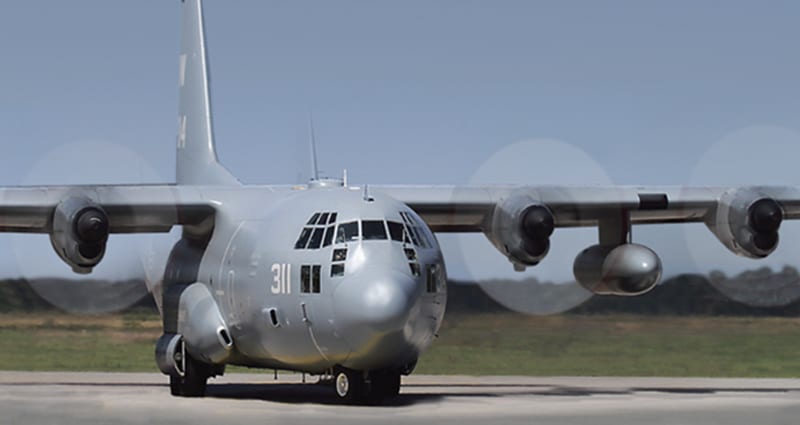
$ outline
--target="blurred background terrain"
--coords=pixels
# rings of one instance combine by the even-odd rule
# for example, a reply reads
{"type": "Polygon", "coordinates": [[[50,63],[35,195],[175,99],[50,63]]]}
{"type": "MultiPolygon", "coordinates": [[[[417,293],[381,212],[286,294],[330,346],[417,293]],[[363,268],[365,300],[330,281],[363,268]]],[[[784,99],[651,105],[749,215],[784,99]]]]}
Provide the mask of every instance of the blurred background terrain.
{"type": "MultiPolygon", "coordinates": [[[[617,376],[679,376],[800,377],[800,365],[795,354],[800,352],[800,303],[794,295],[800,276],[795,268],[787,267],[779,271],[760,269],[729,277],[716,271],[709,275],[685,274],[669,278],[649,293],[639,297],[594,297],[565,313],[542,316],[527,315],[511,311],[484,293],[480,286],[539,285],[539,291],[559,291],[559,286],[533,280],[484,282],[480,285],[452,280],[448,288],[448,311],[437,341],[419,361],[418,373],[495,374],[617,376]]],[[[48,370],[157,371],[153,358],[153,346],[161,331],[161,322],[151,296],[145,292],[138,302],[121,312],[110,313],[99,310],[91,315],[94,299],[128,296],[144,289],[144,282],[136,280],[116,282],[51,279],[13,279],[0,281],[0,370],[48,370]],[[67,305],[83,307],[82,314],[60,310],[38,294],[77,298],[67,305]],[[86,297],[87,291],[96,293],[96,297],[86,297]]],[[[96,305],[106,309],[109,303],[102,301],[96,305]]]]}

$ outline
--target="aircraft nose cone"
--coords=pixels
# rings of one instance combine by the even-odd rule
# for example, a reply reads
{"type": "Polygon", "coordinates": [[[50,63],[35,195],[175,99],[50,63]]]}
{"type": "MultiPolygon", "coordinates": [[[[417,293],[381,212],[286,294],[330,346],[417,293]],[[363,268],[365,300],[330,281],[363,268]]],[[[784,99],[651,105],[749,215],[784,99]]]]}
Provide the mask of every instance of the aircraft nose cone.
{"type": "Polygon", "coordinates": [[[400,273],[384,273],[361,273],[347,280],[337,292],[336,298],[337,312],[337,319],[341,321],[354,322],[367,326],[375,331],[386,332],[402,330],[408,319],[414,301],[415,283],[411,278],[400,273]]]}
{"type": "Polygon", "coordinates": [[[334,295],[335,318],[337,330],[350,347],[350,354],[342,365],[357,370],[367,370],[401,366],[413,361],[418,357],[420,350],[420,328],[418,324],[421,301],[424,288],[408,274],[398,271],[382,269],[360,271],[348,277],[340,285],[334,295]]]}
{"type": "Polygon", "coordinates": [[[406,364],[417,357],[419,350],[415,341],[414,317],[421,294],[418,283],[410,277],[399,272],[380,270],[373,272],[362,270],[342,282],[334,296],[335,321],[338,332],[350,346],[350,354],[343,366],[359,370],[365,370],[406,364]]]}
{"type": "Polygon", "coordinates": [[[400,281],[393,279],[377,279],[366,286],[360,300],[360,306],[361,312],[366,321],[375,328],[381,330],[391,330],[402,329],[408,317],[411,301],[407,282],[400,281]]]}

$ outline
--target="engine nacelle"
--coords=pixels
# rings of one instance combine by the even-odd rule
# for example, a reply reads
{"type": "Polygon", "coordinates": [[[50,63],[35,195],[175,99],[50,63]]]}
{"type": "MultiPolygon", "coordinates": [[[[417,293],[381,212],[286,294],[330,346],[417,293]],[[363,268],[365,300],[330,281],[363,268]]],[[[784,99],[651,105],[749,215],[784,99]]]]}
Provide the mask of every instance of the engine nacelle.
{"type": "Polygon", "coordinates": [[[741,189],[727,192],[721,196],[718,202],[715,213],[706,220],[706,224],[718,239],[731,251],[738,255],[756,259],[765,257],[772,253],[777,248],[779,240],[778,231],[784,217],[783,209],[779,203],[770,197],[762,194],[755,189],[741,189]]]}
{"type": "Polygon", "coordinates": [[[628,243],[614,246],[593,245],[583,250],[575,259],[573,270],[576,280],[586,289],[596,294],[611,295],[639,295],[647,292],[654,288],[660,280],[662,273],[661,261],[655,252],[643,245],[628,243]]]}
{"type": "Polygon", "coordinates": [[[509,198],[497,205],[491,219],[490,230],[486,235],[494,246],[508,258],[518,268],[536,265],[547,255],[550,245],[549,239],[554,229],[554,218],[550,210],[545,206],[528,197],[523,196],[509,198]]]}
{"type": "Polygon", "coordinates": [[[224,320],[216,302],[208,287],[201,283],[197,282],[185,288],[180,295],[178,317],[178,333],[185,339],[185,350],[195,358],[204,362],[214,364],[222,364],[227,360],[233,347],[233,343],[230,332],[224,320]]]}
{"type": "Polygon", "coordinates": [[[107,215],[101,207],[89,199],[77,197],[71,197],[61,202],[56,206],[52,218],[52,230],[50,234],[50,241],[58,256],[76,272],[84,274],[89,273],[103,258],[109,233],[109,220],[107,215]]]}

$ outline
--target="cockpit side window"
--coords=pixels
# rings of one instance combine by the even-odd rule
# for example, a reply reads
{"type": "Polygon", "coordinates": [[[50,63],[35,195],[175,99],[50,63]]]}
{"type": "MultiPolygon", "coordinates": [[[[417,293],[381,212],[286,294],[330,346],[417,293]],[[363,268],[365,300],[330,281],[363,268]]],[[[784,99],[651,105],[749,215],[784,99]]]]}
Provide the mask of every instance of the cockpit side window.
{"type": "Polygon", "coordinates": [[[325,229],[320,227],[314,229],[308,245],[308,249],[316,249],[320,248],[324,233],[325,229]]]}
{"type": "Polygon", "coordinates": [[[409,225],[408,228],[408,233],[411,238],[412,241],[415,246],[419,246],[420,244],[419,239],[413,227],[409,225]]]}
{"type": "Polygon", "coordinates": [[[334,231],[335,227],[331,225],[326,228],[323,245],[323,247],[327,247],[328,246],[332,243],[334,235],[334,231]]]}
{"type": "Polygon", "coordinates": [[[427,234],[421,225],[417,225],[416,228],[419,234],[423,247],[428,248],[433,246],[427,234]]]}
{"type": "Polygon", "coordinates": [[[401,210],[400,214],[407,227],[408,232],[415,246],[416,245],[425,248],[432,246],[428,238],[419,222],[412,216],[406,212],[402,211],[401,210]]]}
{"type": "Polygon", "coordinates": [[[336,239],[336,243],[341,243],[353,241],[358,240],[360,236],[358,223],[356,220],[351,222],[343,223],[338,226],[336,239]]]}
{"type": "Polygon", "coordinates": [[[315,212],[309,219],[306,225],[302,230],[295,244],[295,249],[317,249],[329,246],[333,237],[333,230],[337,216],[337,212],[315,212]]]}
{"type": "Polygon", "coordinates": [[[391,239],[395,241],[398,241],[402,242],[403,240],[404,227],[402,223],[391,221],[387,222],[391,239]]]}
{"type": "Polygon", "coordinates": [[[416,229],[413,222],[406,212],[401,211],[400,214],[402,218],[405,223],[407,232],[411,239],[411,240],[415,246],[421,246],[420,239],[416,229]]]}
{"type": "Polygon", "coordinates": [[[383,220],[365,220],[362,222],[363,232],[363,240],[386,240],[387,236],[386,229],[383,220]]]}
{"type": "Polygon", "coordinates": [[[295,245],[295,249],[304,249],[312,232],[312,228],[304,228],[301,233],[295,245]]]}

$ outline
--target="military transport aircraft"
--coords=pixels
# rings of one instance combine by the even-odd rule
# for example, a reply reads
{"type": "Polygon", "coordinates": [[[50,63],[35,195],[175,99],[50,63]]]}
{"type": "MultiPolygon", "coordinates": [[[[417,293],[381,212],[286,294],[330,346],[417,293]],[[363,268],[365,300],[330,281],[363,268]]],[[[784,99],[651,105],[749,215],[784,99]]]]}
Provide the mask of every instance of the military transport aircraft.
{"type": "Polygon", "coordinates": [[[203,396],[208,378],[222,374],[226,364],[296,371],[333,377],[336,395],[346,402],[376,401],[398,394],[401,376],[412,372],[421,353],[430,346],[443,320],[446,300],[446,270],[435,232],[481,232],[519,271],[545,260],[554,228],[594,226],[599,229],[598,243],[579,252],[574,262],[574,277],[587,289],[597,294],[636,295],[652,290],[661,277],[661,260],[650,248],[632,242],[631,229],[634,224],[703,222],[732,253],[753,258],[766,257],[776,249],[781,221],[800,217],[800,189],[793,187],[682,188],[646,187],[474,186],[352,186],[345,180],[313,178],[303,186],[244,186],[217,161],[209,102],[207,62],[201,0],[182,0],[182,35],[180,56],[176,184],[144,185],[9,187],[0,190],[0,230],[7,232],[47,233],[58,256],[77,273],[89,273],[103,259],[109,234],[164,232],[181,225],[182,237],[173,245],[161,283],[153,292],[163,318],[163,333],[156,345],[156,363],[169,378],[172,395],[203,396]]]}

